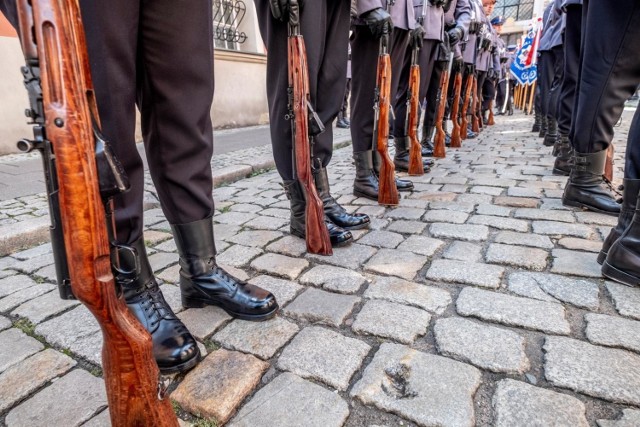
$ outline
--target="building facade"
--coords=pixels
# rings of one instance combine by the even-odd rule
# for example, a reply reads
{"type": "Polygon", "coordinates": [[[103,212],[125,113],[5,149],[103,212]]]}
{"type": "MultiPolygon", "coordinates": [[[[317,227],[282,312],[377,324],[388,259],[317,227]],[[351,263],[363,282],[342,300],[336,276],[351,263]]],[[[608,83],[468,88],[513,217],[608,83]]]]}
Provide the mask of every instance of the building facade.
{"type": "Polygon", "coordinates": [[[551,0],[497,0],[494,10],[493,16],[501,16],[505,19],[505,23],[503,27],[502,37],[505,41],[507,45],[516,44],[520,38],[522,34],[526,32],[534,17],[542,17],[545,5],[551,0]]]}

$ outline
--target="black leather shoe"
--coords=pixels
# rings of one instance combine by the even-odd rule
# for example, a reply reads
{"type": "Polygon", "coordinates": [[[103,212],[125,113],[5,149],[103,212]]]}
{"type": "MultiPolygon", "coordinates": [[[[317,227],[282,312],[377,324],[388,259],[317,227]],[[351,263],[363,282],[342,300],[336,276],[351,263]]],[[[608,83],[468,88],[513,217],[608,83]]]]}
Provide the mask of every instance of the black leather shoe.
{"type": "Polygon", "coordinates": [[[321,166],[321,163],[318,161],[313,172],[316,188],[319,196],[323,203],[324,210],[325,214],[333,224],[346,230],[350,230],[366,228],[370,225],[370,219],[368,215],[361,213],[350,214],[331,196],[330,191],[327,169],[321,166]]]}
{"type": "Polygon", "coordinates": [[[620,212],[620,206],[616,201],[611,184],[605,180],[603,175],[606,159],[607,150],[603,150],[599,152],[588,154],[574,153],[573,161],[575,162],[572,168],[569,179],[566,185],[562,199],[565,206],[578,207],[583,209],[606,214],[614,216],[618,216],[620,212]]]}
{"type": "Polygon", "coordinates": [[[541,122],[541,116],[540,114],[536,112],[533,126],[531,132],[538,133],[540,132],[541,122]]]}
{"type": "Polygon", "coordinates": [[[344,119],[338,119],[336,123],[336,127],[338,128],[347,129],[351,126],[344,121],[344,119]]]}
{"type": "Polygon", "coordinates": [[[628,226],[616,241],[609,249],[601,271],[604,276],[624,284],[631,286],[636,286],[640,285],[640,207],[636,206],[634,214],[628,226]]]}
{"type": "Polygon", "coordinates": [[[363,197],[368,199],[377,201],[378,199],[379,184],[377,176],[373,168],[373,150],[367,150],[360,152],[354,152],[353,155],[356,171],[356,176],[354,181],[353,194],[358,197],[363,197]]]}
{"type": "MultiPolygon", "coordinates": [[[[304,239],[306,235],[305,218],[306,200],[303,187],[298,180],[287,181],[284,184],[285,193],[290,201],[291,209],[290,230],[291,234],[304,239]]],[[[336,225],[325,215],[324,219],[327,227],[331,243],[333,247],[337,247],[344,246],[351,243],[353,239],[352,233],[336,225]]]]}
{"type": "Polygon", "coordinates": [[[621,236],[630,224],[635,213],[638,199],[638,194],[640,191],[640,180],[636,179],[623,179],[623,195],[620,213],[616,227],[613,228],[605,240],[597,259],[598,263],[602,265],[607,257],[610,248],[621,236]]]}
{"type": "Polygon", "coordinates": [[[546,116],[541,116],[540,123],[540,130],[538,136],[542,138],[544,138],[546,134],[547,130],[547,120],[546,116]]]}
{"type": "Polygon", "coordinates": [[[423,134],[421,142],[422,150],[422,154],[423,158],[428,157],[432,157],[434,148],[433,141],[432,137],[434,132],[434,126],[430,126],[423,129],[423,134]]]}
{"type": "Polygon", "coordinates": [[[195,366],[200,361],[200,351],[194,338],[184,325],[173,312],[167,303],[154,277],[145,249],[143,238],[139,238],[131,246],[121,245],[117,248],[119,264],[117,270],[116,281],[123,291],[123,295],[129,309],[152,337],[153,355],[162,374],[169,374],[187,371],[195,366]]]}
{"type": "MultiPolygon", "coordinates": [[[[413,191],[414,187],[412,181],[407,180],[403,179],[399,179],[396,175],[395,180],[396,186],[398,191],[401,192],[413,191]]],[[[373,167],[374,171],[378,177],[380,172],[381,164],[381,158],[379,153],[376,150],[373,154],[373,167]]],[[[429,172],[428,165],[424,165],[425,173],[429,172]]]]}
{"type": "Polygon", "coordinates": [[[554,146],[557,136],[557,122],[555,118],[550,118],[548,117],[546,122],[547,124],[547,128],[543,143],[544,146],[554,146]]]}
{"type": "Polygon", "coordinates": [[[554,154],[556,157],[553,169],[553,174],[566,176],[570,175],[573,149],[567,135],[564,135],[559,133],[554,146],[554,154]]]}
{"type": "Polygon", "coordinates": [[[474,132],[471,128],[472,127],[468,127],[467,134],[467,139],[473,139],[477,138],[478,134],[479,133],[474,132]]]}
{"type": "MultiPolygon", "coordinates": [[[[394,159],[394,165],[397,171],[408,172],[410,154],[409,149],[410,140],[409,137],[400,137],[396,136],[394,139],[395,150],[394,159]]],[[[423,159],[423,169],[425,169],[425,173],[429,172],[429,167],[435,163],[432,159],[423,159]]]]}
{"type": "Polygon", "coordinates": [[[205,219],[185,224],[172,224],[171,227],[180,258],[180,287],[182,295],[182,303],[185,308],[201,308],[207,305],[212,305],[220,307],[233,317],[244,320],[257,321],[267,320],[276,314],[279,308],[275,298],[271,293],[259,287],[244,282],[231,276],[217,266],[215,261],[216,251],[214,241],[212,218],[205,219]]]}

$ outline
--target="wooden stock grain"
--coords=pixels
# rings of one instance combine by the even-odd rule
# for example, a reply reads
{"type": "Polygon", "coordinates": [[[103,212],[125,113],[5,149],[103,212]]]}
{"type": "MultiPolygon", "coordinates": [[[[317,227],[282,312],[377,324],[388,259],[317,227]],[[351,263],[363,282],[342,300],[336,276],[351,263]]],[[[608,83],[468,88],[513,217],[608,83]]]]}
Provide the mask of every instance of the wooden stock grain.
{"type": "Polygon", "coordinates": [[[489,106],[489,114],[487,124],[488,126],[492,126],[495,125],[495,122],[493,110],[493,100],[491,100],[489,106]]]}
{"type": "Polygon", "coordinates": [[[614,167],[614,158],[613,160],[614,152],[614,148],[613,144],[610,144],[607,150],[607,153],[605,165],[604,174],[603,174],[606,179],[611,182],[613,181],[614,167]]]}
{"type": "Polygon", "coordinates": [[[454,82],[454,94],[452,103],[451,114],[452,123],[451,142],[451,148],[461,148],[461,132],[459,118],[459,105],[461,92],[462,80],[462,76],[461,72],[456,72],[454,82]]]}
{"type": "Polygon", "coordinates": [[[480,132],[480,129],[478,113],[478,98],[477,81],[476,77],[472,74],[472,81],[471,79],[472,87],[472,101],[471,105],[472,129],[473,132],[478,133],[480,132]]]}
{"type": "Polygon", "coordinates": [[[469,127],[468,118],[468,110],[472,102],[471,98],[472,90],[473,78],[471,73],[467,74],[465,90],[462,106],[461,117],[461,139],[465,141],[468,137],[468,125],[469,127]]]}
{"type": "Polygon", "coordinates": [[[438,101],[438,108],[436,118],[436,131],[434,139],[434,143],[433,158],[446,158],[445,132],[443,126],[443,122],[445,114],[445,110],[447,101],[448,81],[448,70],[444,70],[441,76],[438,101]]]}
{"type": "Polygon", "coordinates": [[[169,399],[160,399],[158,393],[159,372],[152,354],[151,337],[131,313],[123,300],[116,295],[114,278],[112,273],[104,207],[98,187],[98,174],[95,162],[95,145],[90,110],[97,110],[93,98],[86,47],[77,2],[73,0],[19,0],[18,6],[22,28],[21,35],[30,35],[23,41],[24,53],[28,55],[30,45],[36,45],[41,74],[46,133],[55,150],[61,216],[65,242],[73,293],[95,316],[102,330],[104,343],[102,353],[103,371],[112,425],[118,427],[144,426],[176,427],[178,423],[169,399]]]}
{"type": "Polygon", "coordinates": [[[407,133],[410,143],[408,174],[411,176],[419,176],[424,174],[424,169],[421,152],[422,148],[417,136],[418,128],[418,122],[420,114],[419,108],[420,65],[413,64],[410,69],[409,92],[409,103],[407,125],[407,133]]]}
{"type": "Polygon", "coordinates": [[[304,189],[306,198],[305,219],[305,231],[307,251],[314,254],[327,255],[332,255],[332,248],[329,235],[325,221],[323,204],[318,195],[311,171],[311,158],[308,125],[308,111],[309,91],[308,68],[305,44],[302,35],[291,35],[288,39],[288,72],[289,84],[293,91],[293,111],[292,130],[295,161],[297,177],[304,189]]]}
{"type": "Polygon", "coordinates": [[[394,206],[399,204],[399,196],[395,181],[395,167],[391,159],[388,151],[389,121],[391,85],[391,63],[389,54],[379,55],[377,69],[377,86],[379,93],[379,111],[377,123],[376,148],[380,156],[381,162],[379,174],[379,182],[378,203],[382,205],[387,205],[394,206]]]}

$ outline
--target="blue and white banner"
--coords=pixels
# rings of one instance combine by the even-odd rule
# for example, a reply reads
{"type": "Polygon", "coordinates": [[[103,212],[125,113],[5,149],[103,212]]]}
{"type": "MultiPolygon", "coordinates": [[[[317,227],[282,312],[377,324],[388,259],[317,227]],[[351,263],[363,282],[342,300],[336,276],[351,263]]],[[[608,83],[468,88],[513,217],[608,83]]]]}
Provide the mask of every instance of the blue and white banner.
{"type": "Polygon", "coordinates": [[[526,85],[531,84],[537,80],[537,69],[536,60],[539,37],[540,37],[540,27],[532,26],[525,38],[520,49],[517,52],[511,66],[511,73],[518,82],[522,85],[526,85]]]}

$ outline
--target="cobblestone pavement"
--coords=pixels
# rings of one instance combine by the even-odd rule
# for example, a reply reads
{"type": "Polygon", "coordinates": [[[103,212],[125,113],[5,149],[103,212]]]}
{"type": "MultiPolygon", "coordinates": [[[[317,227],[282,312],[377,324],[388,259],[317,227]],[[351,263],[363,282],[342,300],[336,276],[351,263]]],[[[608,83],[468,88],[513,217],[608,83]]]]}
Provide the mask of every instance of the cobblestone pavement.
{"type": "MultiPolygon", "coordinates": [[[[150,258],[169,302],[202,345],[206,358],[184,378],[175,378],[170,398],[183,421],[199,426],[388,426],[640,426],[640,290],[602,280],[595,259],[603,238],[616,221],[613,217],[563,208],[560,199],[565,178],[551,175],[552,156],[530,132],[531,119],[521,114],[498,118],[498,124],[458,150],[451,150],[430,174],[415,179],[416,192],[405,194],[398,208],[385,208],[350,194],[354,174],[349,147],[336,151],[330,173],[333,191],[348,210],[367,213],[373,217],[372,229],[353,232],[357,242],[326,257],[305,254],[304,241],[288,235],[288,204],[274,170],[215,188],[218,261],[233,274],[274,292],[283,310],[269,322],[256,323],[234,320],[217,308],[183,310],[180,304],[176,248],[161,210],[150,203],[145,215],[150,258]]],[[[101,336],[97,325],[83,307],[57,298],[50,245],[43,244],[0,258],[0,426],[109,426],[100,367],[101,336]]],[[[622,157],[630,115],[625,112],[625,123],[616,136],[622,157]]],[[[18,217],[20,207],[8,202],[0,207],[18,217]]],[[[42,202],[34,198],[24,204],[43,210],[42,202]]]]}

